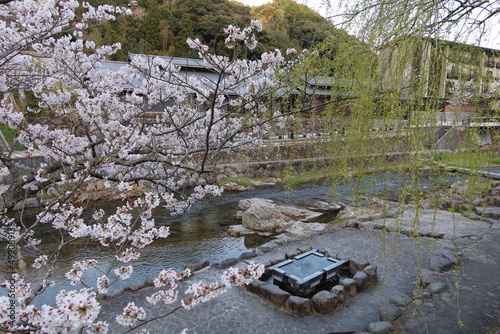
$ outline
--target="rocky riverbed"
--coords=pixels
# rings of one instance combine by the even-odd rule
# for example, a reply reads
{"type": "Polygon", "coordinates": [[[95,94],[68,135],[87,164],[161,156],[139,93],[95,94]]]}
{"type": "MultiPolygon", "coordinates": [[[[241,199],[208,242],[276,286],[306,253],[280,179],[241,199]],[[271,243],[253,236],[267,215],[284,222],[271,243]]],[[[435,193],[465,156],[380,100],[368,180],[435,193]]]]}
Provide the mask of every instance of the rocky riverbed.
{"type": "MultiPolygon", "coordinates": [[[[414,203],[399,203],[374,199],[364,206],[348,206],[341,211],[339,220],[345,227],[334,229],[329,228],[306,235],[294,236],[285,230],[280,232],[281,237],[240,256],[217,263],[204,262],[194,274],[193,280],[211,281],[230,265],[243,266],[249,261],[271,264],[302,247],[318,247],[338,258],[350,258],[367,259],[378,268],[378,284],[346,302],[341,309],[329,314],[303,319],[282,311],[243,289],[232,289],[226,295],[190,311],[181,310],[149,327],[154,332],[159,327],[162,331],[178,332],[187,327],[190,333],[331,333],[338,332],[357,333],[368,332],[373,334],[396,333],[416,334],[425,333],[457,334],[484,333],[498,325],[500,318],[500,286],[497,279],[500,274],[500,209],[497,204],[500,196],[500,183],[492,184],[488,191],[475,199],[467,195],[466,188],[470,186],[465,183],[451,186],[445,198],[432,193],[414,203]]],[[[123,290],[120,297],[103,304],[103,310],[119,309],[132,300],[147,309],[151,309],[143,299],[154,291],[143,289],[135,292],[132,288],[123,290]]],[[[169,306],[162,306],[160,311],[168,311],[169,306]]]]}

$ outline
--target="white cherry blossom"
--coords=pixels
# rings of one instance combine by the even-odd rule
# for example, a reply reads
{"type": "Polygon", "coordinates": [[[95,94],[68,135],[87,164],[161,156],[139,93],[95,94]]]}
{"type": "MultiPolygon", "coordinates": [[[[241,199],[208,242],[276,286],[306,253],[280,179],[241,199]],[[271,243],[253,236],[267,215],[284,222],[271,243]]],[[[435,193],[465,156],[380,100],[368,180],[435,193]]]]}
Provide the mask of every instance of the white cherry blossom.
{"type": "MultiPolygon", "coordinates": [[[[18,141],[28,148],[27,154],[41,153],[46,163],[20,174],[13,158],[3,154],[0,159],[6,167],[0,168],[0,177],[9,173],[14,180],[12,186],[3,193],[2,208],[9,209],[26,197],[32,197],[53,187],[59,194],[47,203],[31,224],[23,224],[4,215],[0,216],[0,240],[14,243],[16,261],[20,266],[46,274],[38,279],[42,289],[32,289],[27,271],[14,275],[12,281],[18,306],[16,329],[46,333],[105,333],[109,331],[108,323],[96,321],[101,309],[95,294],[108,292],[116,281],[132,278],[134,261],[140,257],[142,249],[158,239],[169,237],[169,228],[155,224],[153,210],[161,209],[172,215],[182,214],[203,197],[221,195],[223,189],[215,185],[197,186],[189,194],[178,191],[192,170],[201,173],[214,171],[220,152],[229,152],[243,145],[258,145],[260,136],[269,129],[268,122],[283,116],[271,111],[272,103],[261,97],[284,92],[286,85],[280,82],[298,63],[290,52],[284,57],[279,50],[263,54],[259,60],[238,59],[238,50],[254,49],[263,24],[255,20],[244,28],[228,26],[226,45],[236,51],[233,57],[212,54],[209,47],[196,38],[186,40],[188,45],[199,53],[201,64],[209,68],[217,79],[188,76],[164,57],[136,56],[116,71],[107,70],[103,63],[120,49],[120,44],[98,46],[85,38],[84,29],[131,13],[130,9],[105,5],[96,7],[73,0],[14,0],[0,5],[0,122],[19,132],[18,141]],[[54,284],[50,279],[57,271],[65,247],[83,241],[114,251],[111,264],[91,259],[75,261],[65,275],[70,284],[83,289],[58,292],[55,305],[35,306],[31,304],[37,293],[54,284]],[[124,201],[112,214],[99,209],[89,214],[77,200],[86,197],[89,185],[101,185],[104,190],[117,192],[124,201]],[[56,126],[49,122],[34,122],[14,105],[12,95],[31,91],[40,103],[29,107],[32,114],[40,113],[41,108],[50,111],[50,120],[74,120],[75,126],[56,126]],[[42,226],[58,238],[55,251],[43,248],[34,233],[42,226]],[[145,180],[153,185],[152,190],[135,199],[128,198],[140,182],[145,180]],[[154,117],[154,122],[144,123],[145,112],[159,105],[163,111],[154,117]],[[102,274],[96,281],[86,282],[85,272],[91,269],[102,274]],[[33,249],[43,254],[31,262],[23,263],[33,249]],[[234,118],[235,106],[244,112],[234,118]]],[[[191,275],[189,269],[178,273],[170,269],[162,270],[154,282],[158,290],[146,299],[151,303],[178,303],[179,307],[189,308],[212,299],[232,286],[245,284],[262,273],[262,266],[251,264],[247,269],[229,269],[218,282],[198,282],[190,285],[180,298],[179,283],[191,275]]],[[[144,309],[131,302],[115,320],[123,326],[132,327],[150,320],[144,309]]],[[[7,316],[9,301],[0,296],[0,331],[14,329],[7,316]]],[[[297,59],[304,58],[304,53],[297,53],[297,59]]]]}

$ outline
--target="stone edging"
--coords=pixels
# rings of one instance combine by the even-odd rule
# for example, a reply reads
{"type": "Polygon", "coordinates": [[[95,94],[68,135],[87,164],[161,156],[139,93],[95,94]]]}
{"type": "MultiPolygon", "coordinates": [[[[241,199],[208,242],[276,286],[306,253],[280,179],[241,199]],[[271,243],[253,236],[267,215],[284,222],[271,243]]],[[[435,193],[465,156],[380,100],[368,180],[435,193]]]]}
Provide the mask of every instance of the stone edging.
{"type": "MultiPolygon", "coordinates": [[[[340,284],[335,286],[328,291],[324,290],[317,292],[312,298],[306,298],[292,295],[275,284],[270,284],[256,279],[246,286],[247,290],[258,295],[265,301],[277,308],[281,310],[299,317],[309,317],[321,314],[327,314],[333,312],[349,299],[356,296],[359,293],[371,287],[377,283],[377,267],[365,261],[359,261],[355,259],[350,259],[349,264],[349,271],[353,277],[343,279],[340,284]]],[[[291,259],[300,254],[311,250],[313,247],[302,247],[293,252],[288,252],[285,256],[286,259],[291,259]]],[[[275,260],[270,261],[267,265],[273,265],[282,261],[283,257],[275,260]]],[[[319,250],[318,252],[328,256],[328,252],[319,250]]]]}

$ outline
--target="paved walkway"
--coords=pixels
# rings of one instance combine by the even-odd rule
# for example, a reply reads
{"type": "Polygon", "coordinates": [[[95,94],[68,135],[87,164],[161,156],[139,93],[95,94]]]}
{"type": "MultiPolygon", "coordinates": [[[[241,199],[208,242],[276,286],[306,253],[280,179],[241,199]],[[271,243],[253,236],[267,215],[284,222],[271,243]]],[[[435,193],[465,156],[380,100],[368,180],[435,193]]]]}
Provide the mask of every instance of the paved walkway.
{"type": "MultiPolygon", "coordinates": [[[[263,301],[257,296],[241,288],[233,288],[225,295],[188,311],[182,309],[167,317],[145,326],[153,333],[179,333],[186,327],[189,333],[245,333],[360,333],[371,323],[380,321],[379,310],[382,305],[397,297],[405,296],[412,300],[414,285],[421,268],[426,268],[452,249],[462,254],[460,265],[447,272],[447,289],[443,292],[435,294],[430,298],[417,300],[402,308],[403,316],[393,324],[397,333],[413,334],[428,333],[451,334],[475,334],[485,333],[493,327],[500,328],[500,221],[491,219],[492,227],[477,234],[463,235],[457,249],[449,239],[411,238],[404,235],[376,230],[345,229],[327,232],[302,240],[275,247],[271,251],[252,259],[256,262],[265,263],[299,247],[308,246],[327,250],[331,256],[342,258],[350,257],[368,261],[378,266],[379,284],[351,299],[334,313],[308,318],[299,318],[279,310],[263,301]]],[[[121,333],[124,328],[115,323],[109,315],[120,310],[131,300],[151,313],[168,311],[169,306],[151,307],[145,300],[155,289],[144,289],[136,292],[127,292],[118,299],[103,303],[102,318],[112,323],[111,333],[121,333]]],[[[213,267],[195,274],[190,280],[214,280],[222,271],[213,267]]]]}

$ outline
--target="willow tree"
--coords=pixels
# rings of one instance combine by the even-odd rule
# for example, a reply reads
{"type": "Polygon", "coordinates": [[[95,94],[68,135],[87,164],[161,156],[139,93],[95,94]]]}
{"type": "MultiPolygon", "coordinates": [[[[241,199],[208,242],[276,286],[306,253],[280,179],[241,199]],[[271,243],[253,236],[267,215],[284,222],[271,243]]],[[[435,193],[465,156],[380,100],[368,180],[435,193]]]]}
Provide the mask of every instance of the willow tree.
{"type": "MultiPolygon", "coordinates": [[[[344,158],[334,160],[334,170],[339,177],[356,165],[358,171],[374,170],[380,161],[385,168],[387,152],[416,152],[418,157],[425,155],[432,149],[447,149],[479,148],[477,137],[462,127],[471,117],[498,114],[499,107],[500,77],[500,52],[483,46],[489,39],[497,37],[498,29],[491,29],[500,16],[498,2],[487,1],[381,0],[368,0],[346,1],[340,0],[334,4],[341,9],[333,18],[337,25],[358,38],[358,42],[337,36],[324,40],[317,48],[323,57],[325,73],[334,78],[335,83],[331,85],[332,99],[323,118],[338,120],[330,132],[343,135],[341,139],[334,139],[335,156],[344,158]],[[463,113],[471,110],[477,113],[463,113]]],[[[411,169],[419,169],[421,160],[412,153],[404,163],[411,169]]]]}
{"type": "MultiPolygon", "coordinates": [[[[498,29],[492,29],[500,16],[499,1],[372,0],[340,1],[343,11],[335,18],[339,25],[358,38],[359,43],[331,38],[318,47],[329,73],[337,82],[332,87],[332,102],[323,118],[339,120],[332,131],[341,135],[333,138],[332,180],[336,184],[349,175],[363,175],[380,167],[386,169],[396,157],[398,163],[393,167],[405,171],[408,182],[395,200],[411,203],[416,210],[415,221],[417,221],[422,200],[430,198],[432,194],[425,194],[420,181],[423,167],[438,178],[445,173],[441,168],[432,168],[443,158],[441,149],[466,150],[466,159],[461,162],[454,158],[453,164],[473,169],[484,167],[499,150],[485,151],[478,141],[478,134],[466,125],[475,116],[494,116],[499,114],[500,72],[500,51],[482,47],[488,39],[497,37],[498,29]]],[[[472,207],[472,201],[479,191],[488,191],[487,181],[473,182],[471,177],[466,191],[460,194],[460,206],[446,207],[439,202],[457,203],[455,193],[449,189],[440,189],[439,195],[430,199],[437,209],[461,210],[472,207]]],[[[415,224],[415,231],[410,231],[410,235],[419,235],[419,224],[415,224]]],[[[415,244],[420,243],[419,238],[414,238],[415,244]]],[[[393,187],[391,183],[387,183],[387,188],[393,187]]]]}

